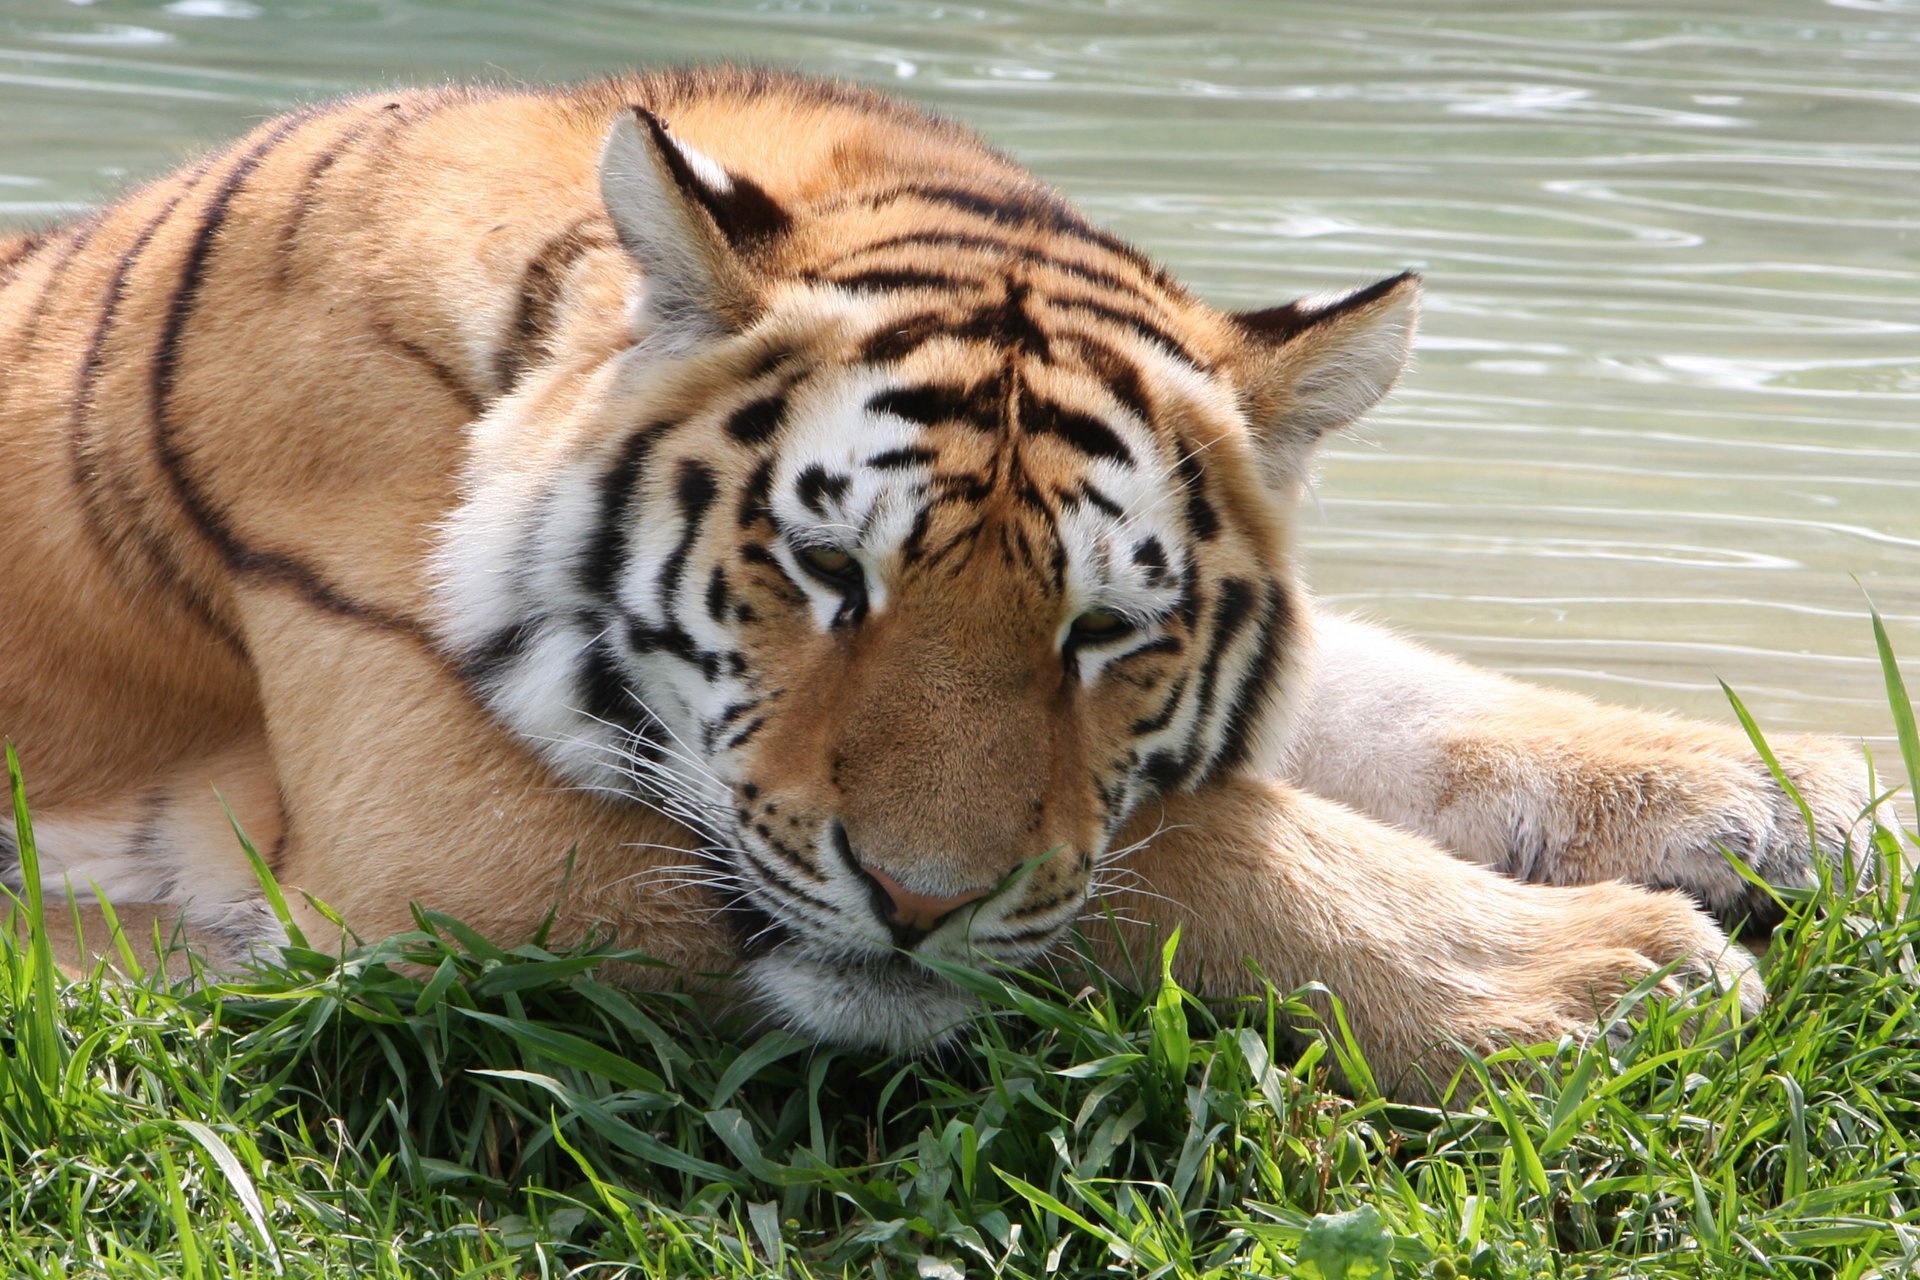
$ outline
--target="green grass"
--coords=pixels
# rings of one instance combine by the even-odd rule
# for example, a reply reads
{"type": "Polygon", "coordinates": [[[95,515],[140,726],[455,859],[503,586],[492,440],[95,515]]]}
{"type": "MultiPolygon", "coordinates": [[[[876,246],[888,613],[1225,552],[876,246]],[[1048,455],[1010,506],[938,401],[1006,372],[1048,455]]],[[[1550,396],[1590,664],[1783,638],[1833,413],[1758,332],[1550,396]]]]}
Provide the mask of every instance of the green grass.
{"type": "MultiPolygon", "coordinates": [[[[1863,894],[1829,884],[1795,902],[1769,956],[1770,1007],[1743,1030],[1688,1044],[1682,1015],[1652,1006],[1623,1048],[1515,1047],[1441,1112],[1331,1091],[1328,1044],[1290,1032],[1311,1014],[1285,995],[1209,1010],[1172,987],[1151,998],[965,974],[987,1009],[962,1049],[915,1062],[819,1048],[779,1033],[713,1027],[681,999],[622,992],[595,976],[606,951],[499,950],[442,917],[341,959],[297,948],[247,981],[189,992],[148,983],[58,981],[44,944],[0,939],[0,1275],[30,1277],[417,1277],[1305,1275],[1362,1277],[1389,1248],[1395,1276],[1888,1276],[1920,1272],[1920,903],[1898,873],[1863,894]]],[[[1897,730],[1906,777],[1920,784],[1920,748],[1904,686],[1879,632],[1897,730]]],[[[1897,836],[1882,829],[1857,853],[1894,866],[1897,836]]],[[[24,856],[33,850],[17,781],[14,796],[24,856]]]]}

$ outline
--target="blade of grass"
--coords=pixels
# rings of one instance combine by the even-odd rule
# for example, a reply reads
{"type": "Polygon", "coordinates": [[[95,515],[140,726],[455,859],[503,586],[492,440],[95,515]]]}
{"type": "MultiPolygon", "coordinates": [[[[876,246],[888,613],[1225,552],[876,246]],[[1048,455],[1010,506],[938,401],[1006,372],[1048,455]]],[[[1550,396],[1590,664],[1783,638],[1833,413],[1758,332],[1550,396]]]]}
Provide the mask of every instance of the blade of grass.
{"type": "Polygon", "coordinates": [[[58,976],[46,927],[44,889],[32,825],[27,805],[22,772],[14,746],[8,740],[5,754],[15,825],[19,861],[26,900],[32,997],[26,1012],[27,1059],[43,1091],[43,1100],[51,1099],[61,1073],[63,1040],[56,1015],[58,1004],[58,976]]]}
{"type": "Polygon", "coordinates": [[[1869,606],[1877,650],[1885,681],[1890,709],[1908,779],[1910,809],[1916,829],[1920,829],[1920,729],[1916,728],[1915,713],[1881,616],[1871,602],[1869,606]]]}
{"type": "Polygon", "coordinates": [[[1817,819],[1795,784],[1787,777],[1775,754],[1765,740],[1756,722],[1734,690],[1722,679],[1719,684],[1730,703],[1740,723],[1776,782],[1794,803],[1801,814],[1807,828],[1810,850],[1819,850],[1817,819]]]}

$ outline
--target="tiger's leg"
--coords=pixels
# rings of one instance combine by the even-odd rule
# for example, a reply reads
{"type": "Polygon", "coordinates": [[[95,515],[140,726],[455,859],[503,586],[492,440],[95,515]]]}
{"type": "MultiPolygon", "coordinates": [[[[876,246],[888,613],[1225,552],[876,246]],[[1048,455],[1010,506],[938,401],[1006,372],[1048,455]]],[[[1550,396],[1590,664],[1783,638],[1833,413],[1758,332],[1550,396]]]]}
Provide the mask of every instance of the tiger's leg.
{"type": "MultiPolygon", "coordinates": [[[[58,960],[71,973],[84,972],[99,958],[115,959],[118,949],[98,899],[108,902],[126,938],[138,945],[143,965],[159,958],[175,976],[185,975],[185,955],[174,943],[193,949],[202,960],[224,968],[243,958],[246,948],[275,929],[257,880],[234,831],[236,821],[270,862],[282,833],[275,779],[263,738],[252,734],[225,750],[190,760],[170,762],[137,790],[103,799],[82,810],[54,809],[32,813],[41,882],[48,895],[48,921],[58,960]]],[[[22,886],[10,819],[0,837],[0,880],[16,891],[22,886]]]]}
{"type": "MultiPolygon", "coordinates": [[[[1739,875],[1720,852],[1727,848],[1772,885],[1803,886],[1816,881],[1815,858],[1804,816],[1774,780],[1741,729],[1605,706],[1577,694],[1530,686],[1470,667],[1364,623],[1322,614],[1315,619],[1319,665],[1289,750],[1288,779],[1523,881],[1581,885],[1614,879],[1686,891],[1726,924],[1769,929],[1779,915],[1771,898],[1739,875]]],[[[1819,836],[1817,856],[1837,864],[1851,836],[1859,835],[1873,784],[1858,744],[1817,736],[1792,736],[1771,742],[1787,775],[1811,806],[1819,836]]]]}
{"type": "Polygon", "coordinates": [[[1707,977],[1738,992],[1747,1013],[1757,1012],[1765,996],[1751,959],[1685,896],[1612,882],[1567,886],[1527,885],[1447,854],[1432,843],[1281,783],[1228,778],[1144,809],[1121,839],[1129,843],[1160,833],[1104,873],[1086,934],[1104,968],[1118,975],[1153,959],[1152,945],[1180,925],[1175,975],[1190,989],[1214,998],[1257,993],[1262,975],[1283,991],[1321,982],[1343,1002],[1350,1025],[1380,1086],[1397,1097],[1422,1098],[1457,1065],[1456,1043],[1480,1050],[1592,1032],[1596,1015],[1651,971],[1672,964],[1668,993],[1707,977]]]}

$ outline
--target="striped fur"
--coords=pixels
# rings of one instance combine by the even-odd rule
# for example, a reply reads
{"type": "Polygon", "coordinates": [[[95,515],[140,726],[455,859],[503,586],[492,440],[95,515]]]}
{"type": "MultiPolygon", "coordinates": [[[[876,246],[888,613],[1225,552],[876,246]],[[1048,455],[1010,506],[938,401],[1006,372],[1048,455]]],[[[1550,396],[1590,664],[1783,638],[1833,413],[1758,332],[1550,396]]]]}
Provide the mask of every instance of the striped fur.
{"type": "MultiPolygon", "coordinates": [[[[1248,955],[1273,976],[1344,982],[1384,1060],[1409,1067],[1436,1041],[1559,1031],[1648,967],[1679,960],[1747,985],[1739,953],[1683,900],[1614,886],[1527,890],[1390,829],[1272,784],[1284,770],[1345,786],[1368,727],[1315,718],[1312,611],[1290,562],[1287,520],[1318,439],[1369,409],[1405,364],[1418,298],[1412,277],[1239,316],[1216,311],[968,132],[861,89],[720,68],[541,91],[454,89],[363,97],[295,113],[83,220],[0,241],[0,422],[21,453],[4,477],[0,730],[20,741],[43,815],[52,878],[165,905],[231,953],[265,927],[214,787],[279,873],[370,933],[404,927],[416,899],[512,937],[557,908],[567,931],[605,923],[692,974],[744,969],[746,998],[816,1035],[906,1046],[940,1033],[966,1004],[900,953],[1028,961],[1053,949],[1102,883],[1149,921],[1185,897],[1263,903],[1315,859],[1391,862],[1384,884],[1489,936],[1471,953],[1369,932],[1385,891],[1343,871],[1304,877],[1287,906],[1191,924],[1194,979],[1232,990],[1248,955]],[[1158,885],[1122,885],[1153,859],[1168,868],[1158,885]],[[1435,993],[1391,1008],[1381,983],[1435,993]],[[1560,959],[1530,976],[1525,954],[1546,946],[1560,959]]],[[[1461,784],[1491,814],[1507,773],[1461,784]]]]}

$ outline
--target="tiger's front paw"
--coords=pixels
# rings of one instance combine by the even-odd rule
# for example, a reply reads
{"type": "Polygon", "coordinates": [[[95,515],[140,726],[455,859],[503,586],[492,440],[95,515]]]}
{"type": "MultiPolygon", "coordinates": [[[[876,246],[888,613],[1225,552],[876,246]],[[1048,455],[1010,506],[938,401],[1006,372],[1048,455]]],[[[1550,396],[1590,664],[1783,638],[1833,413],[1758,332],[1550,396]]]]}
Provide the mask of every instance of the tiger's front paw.
{"type": "Polygon", "coordinates": [[[1460,1039],[1483,1049],[1571,1037],[1588,1040],[1602,1028],[1616,1040],[1628,1034],[1624,1022],[1608,1019],[1624,995],[1653,974],[1664,972],[1655,992],[1670,999],[1697,992],[1736,992],[1743,1019],[1759,1014],[1767,996],[1754,959],[1684,896],[1615,884],[1548,889],[1530,904],[1536,913],[1514,934],[1512,950],[1488,978],[1484,996],[1466,1016],[1478,1022],[1477,1032],[1460,1039]]]}
{"type": "Polygon", "coordinates": [[[1739,928],[1743,936],[1765,936],[1781,921],[1784,912],[1774,896],[1740,875],[1721,851],[1731,854],[1770,886],[1798,889],[1817,885],[1823,863],[1837,880],[1850,876],[1856,884],[1872,870],[1865,815],[1873,796],[1873,781],[1858,745],[1816,735],[1783,739],[1775,749],[1782,770],[1813,818],[1811,839],[1806,813],[1760,759],[1718,764],[1721,775],[1706,785],[1725,794],[1668,854],[1647,882],[1688,892],[1728,928],[1739,928]]]}

